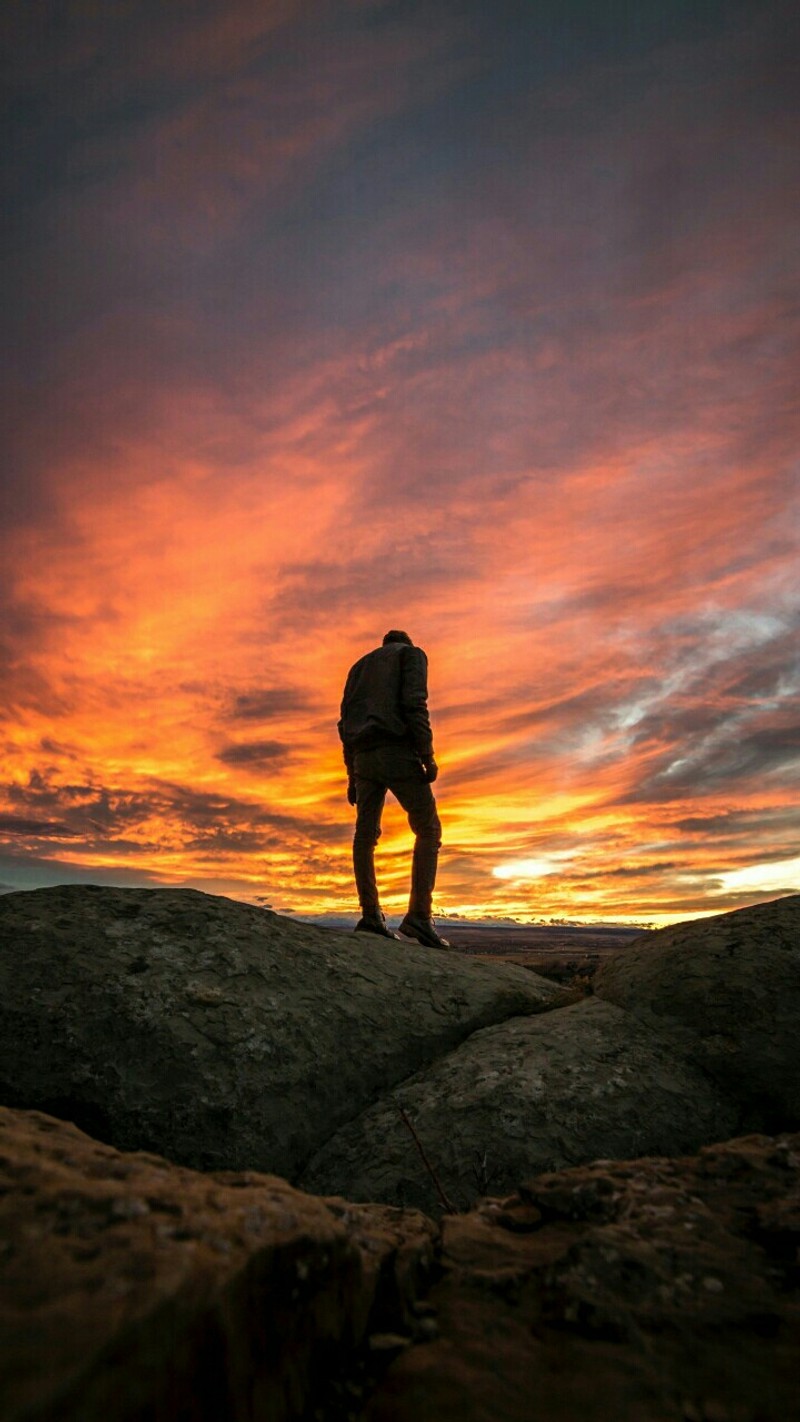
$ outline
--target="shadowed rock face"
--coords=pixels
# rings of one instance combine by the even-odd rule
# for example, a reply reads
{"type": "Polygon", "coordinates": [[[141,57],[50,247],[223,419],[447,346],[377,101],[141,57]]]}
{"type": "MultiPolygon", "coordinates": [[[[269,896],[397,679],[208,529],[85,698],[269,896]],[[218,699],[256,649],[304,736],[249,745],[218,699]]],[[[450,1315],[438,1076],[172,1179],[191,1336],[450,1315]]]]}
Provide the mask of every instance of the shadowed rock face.
{"type": "Polygon", "coordinates": [[[565,1000],[561,990],[523,969],[483,964],[410,944],[310,927],[254,907],[188,890],[139,890],[74,886],[10,894],[0,898],[0,1100],[12,1106],[40,1109],[70,1120],[120,1148],[156,1150],[181,1163],[203,1168],[259,1168],[292,1176],[338,1127],[358,1115],[383,1092],[458,1045],[474,1031],[510,1017],[545,1011],[565,1000]]]}
{"type": "Polygon", "coordinates": [[[746,1130],[789,1128],[800,1114],[798,897],[655,934],[617,955],[600,979],[601,998],[578,1002],[534,973],[372,937],[309,927],[256,908],[190,891],[67,888],[9,895],[0,900],[0,1101],[62,1115],[121,1148],[152,1149],[198,1168],[267,1168],[315,1191],[440,1211],[431,1165],[458,1208],[490,1189],[511,1189],[525,1173],[608,1157],[682,1153],[746,1130]],[[417,1133],[419,1149],[400,1110],[402,1106],[417,1133]]]}
{"type": "Polygon", "coordinates": [[[773,902],[667,928],[627,948],[608,962],[595,981],[597,995],[630,1011],[645,1025],[673,1033],[682,1050],[741,1104],[744,1125],[759,1129],[800,1128],[800,896],[788,896],[773,902]]]}
{"type": "Polygon", "coordinates": [[[0,1295],[0,1412],[5,1422],[210,1422],[452,1422],[718,1422],[783,1422],[796,1415],[800,1309],[800,1136],[752,1137],[704,1150],[696,1158],[603,1162],[528,1179],[511,1197],[486,1199],[470,1214],[444,1217],[440,1229],[417,1212],[312,1198],[275,1178],[250,1172],[202,1175],[150,1155],[119,1153],[53,1117],[0,1109],[0,1228],[4,1289],[0,1295]]]}
{"type": "Polygon", "coordinates": [[[311,1403],[337,1404],[345,1379],[352,1397],[399,1345],[385,1338],[387,1331],[410,1343],[418,1327],[413,1306],[431,1270],[436,1228],[421,1216],[377,1206],[364,1208],[302,1195],[280,1179],[253,1173],[202,1175],[145,1154],[125,1155],[46,1115],[0,1109],[0,1253],[4,1285],[0,1298],[0,1415],[7,1422],[274,1422],[302,1417],[311,1403]]]}
{"type": "Polygon", "coordinates": [[[587,999],[545,1016],[515,1019],[478,1032],[449,1054],[409,1079],[335,1134],[309,1163],[300,1183],[314,1192],[335,1187],[352,1199],[386,1201],[440,1213],[440,1199],[399,1110],[404,1107],[448,1197],[457,1208],[467,1208],[481,1193],[512,1190],[526,1174],[607,1156],[618,1158],[647,1153],[679,1154],[733,1134],[739,1121],[736,1106],[698,1069],[676,1054],[674,1042],[646,1028],[632,1015],[608,1003],[587,999]]]}

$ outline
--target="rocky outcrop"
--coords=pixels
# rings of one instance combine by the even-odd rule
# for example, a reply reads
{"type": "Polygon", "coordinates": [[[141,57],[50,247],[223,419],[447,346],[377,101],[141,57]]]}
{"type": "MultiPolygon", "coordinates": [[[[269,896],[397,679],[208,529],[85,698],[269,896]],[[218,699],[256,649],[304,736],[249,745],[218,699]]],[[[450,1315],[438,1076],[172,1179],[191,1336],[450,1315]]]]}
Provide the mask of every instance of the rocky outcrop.
{"type": "Polygon", "coordinates": [[[276,1178],[251,1172],[202,1175],[147,1154],[123,1154],[46,1115],[0,1110],[0,1234],[4,1288],[0,1296],[0,1415],[8,1422],[254,1422],[471,1422],[651,1422],[783,1422],[797,1415],[797,1359],[800,1348],[800,1136],[753,1137],[702,1150],[697,1157],[596,1163],[534,1177],[505,1198],[486,1198],[469,1214],[445,1216],[439,1228],[417,1212],[312,1198],[276,1178]]]}
{"type": "Polygon", "coordinates": [[[198,1168],[258,1168],[292,1176],[338,1127],[359,1114],[384,1092],[489,1024],[551,1008],[566,999],[560,989],[524,969],[487,964],[405,943],[311,927],[261,909],[189,890],[142,890],[73,886],[8,894],[0,899],[0,1102],[63,1116],[120,1148],[153,1150],[198,1168]]]}
{"type": "Polygon", "coordinates": [[[588,1161],[599,1156],[622,1158],[642,1154],[679,1154],[736,1133],[738,1108],[703,1072],[676,1053],[674,1041],[640,1023],[636,1017],[606,1002],[586,999],[545,1016],[519,1018],[476,1032],[462,1045],[406,1081],[336,1133],[314,1157],[300,1179],[303,1187],[321,1193],[334,1187],[352,1199],[386,1201],[440,1214],[442,1202],[422,1153],[427,1157],[448,1199],[461,1210],[487,1191],[508,1191],[530,1173],[588,1161]],[[408,1123],[413,1126],[423,1151],[418,1148],[408,1123]]]}
{"type": "Polygon", "coordinates": [[[800,1128],[800,1054],[798,1028],[800,1005],[800,895],[702,920],[682,923],[653,934],[617,954],[596,977],[595,990],[601,997],[630,1011],[649,1027],[672,1032],[682,1051],[739,1101],[745,1122],[758,1129],[800,1128]]]}
{"type": "Polygon", "coordinates": [[[38,1113],[17,1113],[0,1108],[0,1231],[3,1284],[0,1303],[0,1412],[5,1422],[113,1422],[282,1422],[306,1416],[316,1404],[325,1416],[343,1415],[397,1351],[425,1333],[424,1320],[413,1311],[431,1273],[435,1229],[429,1221],[409,1212],[318,1200],[295,1191],[282,1180],[253,1173],[201,1175],[146,1154],[125,1155],[91,1140],[75,1127],[38,1113]]]}
{"type": "Polygon", "coordinates": [[[610,1157],[683,1153],[749,1129],[786,1129],[800,1121],[800,1063],[796,1027],[800,995],[800,897],[651,934],[615,956],[598,979],[598,997],[578,1001],[532,972],[373,937],[314,928],[257,908],[191,891],[98,889],[84,886],[13,894],[0,899],[0,1101],[65,1117],[119,1148],[151,1149],[196,1168],[269,1169],[310,1190],[440,1212],[443,1196],[462,1209],[488,1190],[511,1190],[525,1174],[610,1157]]]}
{"type": "Polygon", "coordinates": [[[443,1219],[441,1277],[429,1293],[439,1336],[424,1347],[414,1346],[395,1360],[366,1407],[364,1422],[531,1422],[737,1422],[783,1422],[798,1415],[797,1362],[800,1352],[800,1136],[746,1138],[703,1150],[697,1158],[598,1164],[538,1177],[506,1201],[485,1201],[478,1212],[443,1219]]]}

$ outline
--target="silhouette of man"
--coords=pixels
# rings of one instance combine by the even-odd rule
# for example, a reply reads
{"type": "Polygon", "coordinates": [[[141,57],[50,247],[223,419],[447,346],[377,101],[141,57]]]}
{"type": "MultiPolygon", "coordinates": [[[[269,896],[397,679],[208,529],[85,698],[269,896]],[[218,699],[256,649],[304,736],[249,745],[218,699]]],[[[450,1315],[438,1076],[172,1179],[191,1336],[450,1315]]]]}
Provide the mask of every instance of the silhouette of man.
{"type": "Polygon", "coordinates": [[[348,775],[348,802],[358,808],[353,845],[354,873],[362,916],[355,930],[396,938],[381,912],[373,856],[381,831],[381,819],[387,790],[391,791],[406,812],[415,837],[409,910],[400,926],[400,933],[430,947],[449,948],[449,944],[438,933],[432,919],[432,898],[442,831],[431,786],[438,776],[427,704],[427,656],[404,631],[392,630],[386,633],[381,646],[363,656],[350,670],[344,690],[338,727],[348,775]]]}

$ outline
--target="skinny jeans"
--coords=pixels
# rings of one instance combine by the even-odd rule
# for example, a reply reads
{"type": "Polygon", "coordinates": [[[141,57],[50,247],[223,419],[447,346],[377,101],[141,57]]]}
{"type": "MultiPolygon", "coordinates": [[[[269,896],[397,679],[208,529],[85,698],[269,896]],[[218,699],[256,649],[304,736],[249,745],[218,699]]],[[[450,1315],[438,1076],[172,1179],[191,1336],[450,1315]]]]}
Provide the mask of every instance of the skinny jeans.
{"type": "Polygon", "coordinates": [[[357,815],[353,846],[353,864],[357,891],[362,913],[366,917],[375,916],[380,910],[373,853],[381,834],[381,820],[387,791],[391,791],[407,814],[410,827],[415,836],[409,912],[430,918],[441,838],[441,825],[431,787],[426,779],[419,759],[410,747],[400,745],[359,752],[354,757],[357,815]]]}

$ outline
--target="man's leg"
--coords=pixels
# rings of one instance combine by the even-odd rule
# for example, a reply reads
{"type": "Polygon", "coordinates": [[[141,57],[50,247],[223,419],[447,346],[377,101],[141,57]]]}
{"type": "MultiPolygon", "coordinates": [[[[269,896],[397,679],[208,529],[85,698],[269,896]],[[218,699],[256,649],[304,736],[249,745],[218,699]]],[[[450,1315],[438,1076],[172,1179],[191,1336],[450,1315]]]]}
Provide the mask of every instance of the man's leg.
{"type": "Polygon", "coordinates": [[[381,914],[374,862],[374,851],[381,834],[381,819],[387,787],[380,782],[360,775],[356,764],[357,817],[353,843],[353,866],[357,892],[363,917],[369,920],[378,920],[381,914]]]}
{"type": "Polygon", "coordinates": [[[441,824],[432,790],[420,771],[419,777],[392,780],[389,787],[407,814],[410,826],[415,836],[413,856],[409,915],[429,920],[431,916],[433,891],[437,874],[438,856],[441,845],[441,824]]]}

